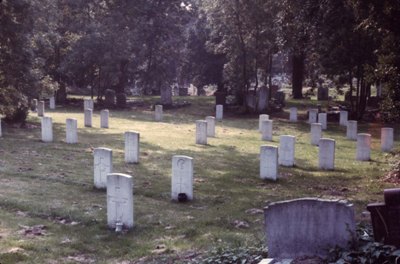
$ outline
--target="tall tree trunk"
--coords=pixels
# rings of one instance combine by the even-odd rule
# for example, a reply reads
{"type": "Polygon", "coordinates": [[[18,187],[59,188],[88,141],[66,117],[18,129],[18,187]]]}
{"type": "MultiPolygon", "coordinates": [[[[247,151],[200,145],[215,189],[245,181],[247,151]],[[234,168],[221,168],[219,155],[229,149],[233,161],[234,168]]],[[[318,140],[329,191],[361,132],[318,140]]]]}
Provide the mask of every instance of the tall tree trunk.
{"type": "Polygon", "coordinates": [[[303,98],[302,93],[302,88],[304,76],[304,54],[296,55],[298,54],[293,54],[292,57],[292,67],[293,65],[292,72],[292,90],[293,98],[295,99],[299,99],[303,98]]]}

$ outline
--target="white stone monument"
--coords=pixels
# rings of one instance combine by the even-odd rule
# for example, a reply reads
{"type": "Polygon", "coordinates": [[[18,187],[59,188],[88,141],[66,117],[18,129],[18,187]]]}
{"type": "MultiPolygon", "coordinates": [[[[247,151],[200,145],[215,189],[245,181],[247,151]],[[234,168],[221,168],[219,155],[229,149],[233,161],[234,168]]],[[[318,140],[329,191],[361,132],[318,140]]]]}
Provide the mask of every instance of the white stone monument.
{"type": "Polygon", "coordinates": [[[207,126],[207,137],[215,137],[215,117],[211,116],[207,116],[206,118],[207,126]]]}
{"type": "Polygon", "coordinates": [[[222,120],[223,118],[223,105],[216,105],[216,120],[222,120]]]}
{"type": "Polygon", "coordinates": [[[298,118],[297,117],[297,108],[295,107],[291,107],[290,110],[290,114],[289,121],[292,122],[297,122],[298,118]]]}
{"type": "Polygon", "coordinates": [[[94,101],[91,99],[84,99],[84,110],[88,109],[92,109],[93,111],[94,107],[94,101]]]}
{"type": "Polygon", "coordinates": [[[320,123],[322,127],[322,130],[326,130],[327,128],[327,114],[325,113],[319,113],[318,116],[318,123],[320,123]]]}
{"type": "Polygon", "coordinates": [[[278,159],[279,165],[290,167],[294,166],[295,162],[295,143],[296,139],[295,136],[287,135],[283,135],[281,136],[280,137],[280,143],[278,153],[279,151],[279,157],[278,159]]]}
{"type": "Polygon", "coordinates": [[[100,115],[100,127],[103,128],[109,128],[109,110],[105,109],[103,110],[101,110],[100,115]]]}
{"type": "Polygon", "coordinates": [[[322,125],[319,123],[312,123],[311,126],[311,136],[310,134],[311,140],[311,145],[315,145],[316,146],[318,145],[320,140],[322,137],[322,125]]]}
{"type": "Polygon", "coordinates": [[[109,228],[116,228],[119,224],[126,228],[132,228],[134,225],[134,212],[133,189],[133,181],[132,176],[124,174],[112,173],[107,175],[106,185],[107,189],[107,223],[109,228]]]}
{"type": "Polygon", "coordinates": [[[77,120],[72,118],[68,118],[67,120],[66,118],[66,143],[70,144],[74,144],[78,143],[78,139],[77,124],[77,120]]]}
{"type": "Polygon", "coordinates": [[[193,158],[187,156],[175,155],[172,159],[172,166],[171,189],[171,200],[180,200],[185,201],[185,197],[188,200],[193,200],[193,158]]]}
{"type": "Polygon", "coordinates": [[[161,105],[155,105],[155,121],[162,121],[163,119],[163,106],[161,105]]]}
{"type": "Polygon", "coordinates": [[[340,118],[339,122],[340,126],[347,126],[348,118],[348,112],[346,111],[340,111],[340,118]]]}
{"type": "Polygon", "coordinates": [[[50,117],[43,116],[41,120],[41,127],[42,141],[45,142],[52,142],[53,140],[53,133],[52,122],[52,118],[50,117]]]}
{"type": "Polygon", "coordinates": [[[138,163],[139,161],[139,154],[140,144],[139,146],[140,139],[140,135],[138,132],[132,131],[128,131],[124,133],[125,141],[125,162],[128,163],[138,163]]]}
{"type": "Polygon", "coordinates": [[[37,114],[39,117],[43,117],[45,114],[45,102],[43,101],[39,101],[38,103],[37,110],[37,114]]]}
{"type": "Polygon", "coordinates": [[[394,130],[395,129],[386,127],[381,129],[381,151],[386,152],[390,152],[392,149],[394,145],[394,130]]]}
{"type": "Polygon", "coordinates": [[[49,108],[53,110],[56,109],[55,101],[55,97],[53,96],[54,97],[50,97],[49,102],[49,108]]]}
{"type": "Polygon", "coordinates": [[[196,144],[206,145],[207,143],[207,122],[203,120],[197,120],[196,123],[196,144]]]}
{"type": "Polygon", "coordinates": [[[361,161],[368,161],[370,160],[371,146],[371,136],[370,134],[360,133],[357,136],[357,145],[356,160],[361,161]]]}
{"type": "Polygon", "coordinates": [[[87,127],[92,127],[92,122],[93,110],[91,109],[85,109],[84,112],[84,126],[87,127]]]}
{"type": "Polygon", "coordinates": [[[319,144],[319,168],[325,170],[334,170],[335,160],[335,140],[326,138],[321,138],[319,144]]]}
{"type": "Polygon", "coordinates": [[[318,113],[318,109],[309,109],[309,119],[308,123],[312,124],[313,123],[317,123],[318,113]]]}
{"type": "Polygon", "coordinates": [[[261,133],[262,129],[262,121],[269,120],[269,115],[265,114],[261,114],[260,116],[259,114],[259,130],[261,133]]]}
{"type": "Polygon", "coordinates": [[[95,148],[94,151],[94,183],[95,187],[100,189],[102,188],[106,188],[107,186],[107,174],[109,174],[113,172],[112,156],[112,150],[107,148],[95,148]]]}
{"type": "Polygon", "coordinates": [[[272,120],[271,120],[263,120],[261,124],[261,131],[262,135],[261,139],[264,141],[272,141],[273,122],[272,120]]]}
{"type": "Polygon", "coordinates": [[[260,147],[260,179],[276,180],[278,176],[278,147],[274,146],[269,146],[265,145],[260,147]]]}
{"type": "Polygon", "coordinates": [[[347,126],[346,137],[351,140],[357,140],[357,121],[351,120],[350,119],[347,123],[347,126]]]}

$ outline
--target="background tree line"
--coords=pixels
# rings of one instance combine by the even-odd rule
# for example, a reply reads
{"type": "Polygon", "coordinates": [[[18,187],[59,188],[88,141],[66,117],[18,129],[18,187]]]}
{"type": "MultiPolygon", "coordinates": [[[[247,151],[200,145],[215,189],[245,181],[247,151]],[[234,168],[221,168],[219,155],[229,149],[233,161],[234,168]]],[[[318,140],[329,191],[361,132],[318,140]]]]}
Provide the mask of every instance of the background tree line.
{"type": "Polygon", "coordinates": [[[29,99],[42,97],[55,92],[58,103],[65,103],[68,87],[89,90],[92,96],[101,99],[108,88],[123,94],[129,87],[139,87],[143,95],[161,94],[163,104],[171,104],[171,86],[191,83],[197,87],[200,94],[205,85],[216,85],[220,92],[232,94],[245,111],[251,111],[247,106],[246,99],[250,94],[257,98],[259,90],[271,88],[274,71],[273,56],[281,52],[289,57],[293,98],[302,99],[305,78],[316,79],[322,74],[338,81],[340,85],[348,85],[354,97],[350,96],[351,108],[356,118],[362,118],[372,86],[378,84],[382,86],[385,95],[380,105],[382,116],[387,120],[400,120],[400,18],[400,1],[348,0],[329,1],[325,0],[284,0],[280,1],[266,0],[43,0],[1,0],[0,8],[0,113],[11,118],[21,112],[27,112],[29,99]]]}

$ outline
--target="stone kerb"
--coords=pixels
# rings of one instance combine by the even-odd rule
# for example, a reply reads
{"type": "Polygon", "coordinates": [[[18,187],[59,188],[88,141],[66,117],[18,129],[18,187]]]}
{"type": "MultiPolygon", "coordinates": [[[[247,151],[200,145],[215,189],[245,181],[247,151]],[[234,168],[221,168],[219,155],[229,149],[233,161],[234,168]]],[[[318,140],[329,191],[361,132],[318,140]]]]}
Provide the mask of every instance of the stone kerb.
{"type": "Polygon", "coordinates": [[[273,203],[264,208],[265,227],[269,258],[291,259],[302,256],[315,256],[326,257],[331,249],[337,246],[344,248],[349,248],[349,243],[355,233],[355,222],[353,205],[343,201],[333,200],[326,200],[314,198],[303,198],[299,199],[273,203]]]}

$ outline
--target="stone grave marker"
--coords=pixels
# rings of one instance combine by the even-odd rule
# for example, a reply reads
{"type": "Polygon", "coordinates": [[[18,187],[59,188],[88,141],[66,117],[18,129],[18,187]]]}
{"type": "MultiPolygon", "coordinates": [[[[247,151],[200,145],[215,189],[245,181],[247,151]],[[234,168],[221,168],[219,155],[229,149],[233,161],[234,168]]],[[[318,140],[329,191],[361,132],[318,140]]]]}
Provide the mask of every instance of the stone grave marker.
{"type": "Polygon", "coordinates": [[[320,140],[322,137],[322,125],[319,123],[312,123],[311,126],[311,136],[310,134],[311,140],[311,144],[316,146],[318,145],[320,140]]]}
{"type": "Polygon", "coordinates": [[[196,144],[206,145],[207,143],[207,121],[201,120],[197,120],[196,123],[196,144]]]}
{"type": "Polygon", "coordinates": [[[100,127],[103,128],[109,128],[109,110],[105,109],[103,110],[101,110],[100,115],[100,127]]]}
{"type": "Polygon", "coordinates": [[[49,102],[49,108],[53,110],[56,109],[55,101],[55,97],[53,96],[54,97],[50,97],[49,102]]]}
{"type": "Polygon", "coordinates": [[[52,118],[50,117],[43,116],[41,120],[41,127],[42,141],[45,142],[52,142],[53,140],[53,133],[52,122],[52,118]]]}
{"type": "Polygon", "coordinates": [[[381,129],[381,151],[384,152],[390,152],[392,149],[394,145],[394,130],[395,129],[386,127],[381,129]]]}
{"type": "Polygon", "coordinates": [[[128,163],[138,163],[139,161],[139,155],[140,143],[139,145],[140,139],[140,133],[133,131],[127,131],[124,136],[125,138],[125,162],[128,163]]]}
{"type": "Polygon", "coordinates": [[[318,123],[320,123],[322,127],[322,130],[326,130],[327,128],[327,114],[325,113],[319,113],[318,116],[318,123]]]}
{"type": "Polygon", "coordinates": [[[335,164],[335,140],[326,138],[321,138],[319,142],[319,168],[325,170],[334,170],[335,164]]]}
{"type": "Polygon", "coordinates": [[[38,100],[37,99],[33,99],[32,102],[31,110],[34,112],[37,112],[38,104],[38,100]]]}
{"type": "Polygon", "coordinates": [[[95,187],[99,189],[108,187],[107,186],[107,175],[113,172],[112,155],[112,150],[107,148],[95,148],[94,151],[94,183],[95,187]]]}
{"type": "Polygon", "coordinates": [[[260,178],[263,179],[273,180],[277,180],[278,174],[278,147],[274,146],[264,145],[260,147],[260,178]]]}
{"type": "Polygon", "coordinates": [[[287,135],[281,135],[280,138],[280,143],[278,151],[278,159],[279,165],[290,167],[294,166],[295,162],[295,140],[296,140],[295,136],[287,135]]]}
{"type": "Polygon", "coordinates": [[[163,106],[161,105],[155,105],[155,121],[162,121],[163,119],[163,106]]]}
{"type": "Polygon", "coordinates": [[[78,143],[78,139],[77,124],[77,120],[72,118],[68,118],[67,120],[66,118],[66,143],[70,144],[74,144],[78,143]]]}
{"type": "Polygon", "coordinates": [[[370,160],[371,144],[371,135],[369,134],[361,133],[357,135],[357,144],[356,159],[360,161],[368,161],[370,160]]]}
{"type": "Polygon", "coordinates": [[[337,246],[343,248],[348,248],[351,241],[355,233],[355,221],[353,205],[343,201],[335,200],[326,200],[314,198],[303,198],[301,199],[291,200],[272,203],[264,209],[265,225],[268,253],[268,258],[291,259],[303,256],[313,256],[326,257],[331,249],[337,246]]]}
{"type": "Polygon", "coordinates": [[[308,113],[309,115],[308,123],[312,124],[313,123],[317,123],[318,113],[318,109],[309,109],[308,113]]]}
{"type": "Polygon", "coordinates": [[[45,114],[45,102],[43,101],[39,101],[38,103],[37,110],[37,114],[39,117],[43,117],[45,114]]]}
{"type": "Polygon", "coordinates": [[[291,107],[290,110],[290,115],[289,120],[292,122],[297,122],[298,118],[297,117],[297,108],[295,107],[291,107]]]}
{"type": "Polygon", "coordinates": [[[269,115],[265,114],[261,114],[260,116],[259,114],[259,130],[261,133],[262,129],[262,121],[269,120],[269,115]]]}
{"type": "Polygon", "coordinates": [[[88,109],[92,109],[93,111],[94,107],[94,101],[91,99],[84,99],[84,110],[88,109]]]}
{"type": "Polygon", "coordinates": [[[351,120],[350,119],[347,123],[347,126],[346,137],[351,140],[357,140],[357,121],[351,120]]]}
{"type": "Polygon", "coordinates": [[[93,110],[91,109],[85,109],[84,112],[84,126],[87,127],[92,127],[92,122],[93,110]]]}
{"type": "Polygon", "coordinates": [[[215,117],[211,116],[207,116],[206,118],[207,126],[207,137],[215,137],[215,117]]]}
{"type": "Polygon", "coordinates": [[[348,112],[346,111],[340,111],[340,117],[339,122],[340,126],[347,126],[348,118],[348,112]]]}
{"type": "Polygon", "coordinates": [[[172,159],[172,166],[171,189],[171,199],[173,200],[180,201],[193,200],[193,158],[186,156],[179,155],[175,155],[172,159]]]}
{"type": "Polygon", "coordinates": [[[222,120],[223,118],[223,105],[216,105],[216,120],[222,120]]]}
{"type": "Polygon", "coordinates": [[[261,132],[262,134],[261,139],[264,141],[272,141],[272,135],[273,125],[273,121],[271,120],[263,120],[261,124],[261,132]]]}
{"type": "Polygon", "coordinates": [[[134,211],[133,188],[133,183],[132,176],[124,174],[116,173],[107,174],[107,179],[106,183],[107,191],[107,223],[109,228],[116,228],[118,224],[122,224],[123,227],[128,228],[132,228],[134,225],[134,211]]]}
{"type": "Polygon", "coordinates": [[[0,117],[0,137],[2,137],[2,120],[0,117]]]}

